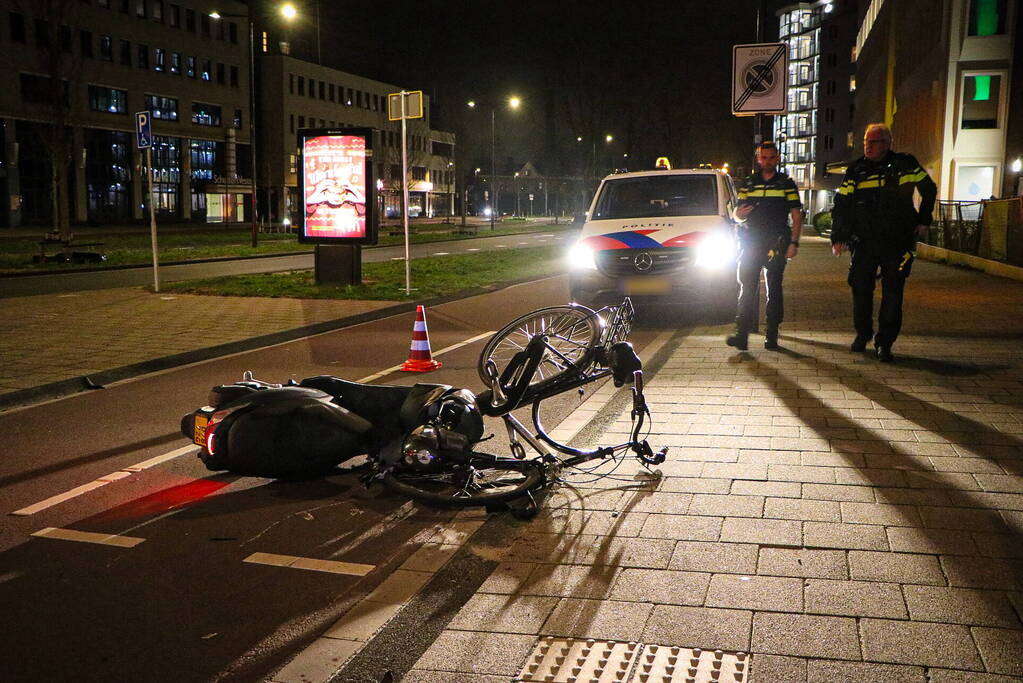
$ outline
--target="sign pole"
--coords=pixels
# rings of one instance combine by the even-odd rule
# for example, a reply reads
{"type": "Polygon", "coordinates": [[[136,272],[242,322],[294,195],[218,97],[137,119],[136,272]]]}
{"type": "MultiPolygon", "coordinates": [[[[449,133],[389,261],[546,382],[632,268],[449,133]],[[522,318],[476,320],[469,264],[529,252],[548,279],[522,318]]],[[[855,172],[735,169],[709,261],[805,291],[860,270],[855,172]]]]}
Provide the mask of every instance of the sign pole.
{"type": "Polygon", "coordinates": [[[407,93],[403,89],[400,94],[401,104],[401,130],[402,164],[403,219],[405,258],[405,290],[406,296],[410,296],[411,289],[410,274],[410,264],[409,209],[409,198],[407,176],[407,152],[406,101],[407,93]]]}
{"type": "Polygon", "coordinates": [[[152,147],[146,147],[149,185],[149,206],[151,237],[153,267],[154,287],[154,292],[160,292],[157,240],[157,235],[155,215],[154,170],[152,164],[152,147]]]}

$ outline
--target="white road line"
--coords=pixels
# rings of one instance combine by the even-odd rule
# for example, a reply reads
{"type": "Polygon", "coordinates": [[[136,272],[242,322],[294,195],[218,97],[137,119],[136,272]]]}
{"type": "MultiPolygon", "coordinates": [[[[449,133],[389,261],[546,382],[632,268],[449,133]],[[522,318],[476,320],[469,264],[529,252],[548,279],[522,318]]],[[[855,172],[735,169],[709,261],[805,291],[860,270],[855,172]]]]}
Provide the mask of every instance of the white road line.
{"type": "Polygon", "coordinates": [[[555,235],[553,234],[543,234],[540,236],[545,237],[555,237],[555,235]]]}
{"type": "MultiPolygon", "coordinates": [[[[10,513],[15,516],[28,516],[57,505],[118,480],[189,453],[196,452],[199,446],[189,445],[126,467],[60,494],[55,495],[44,500],[10,513]]],[[[495,331],[489,331],[431,353],[435,357],[462,347],[493,335],[495,331]]],[[[361,383],[366,383],[400,370],[400,364],[357,380],[361,383]]]]}
{"type": "Polygon", "coordinates": [[[143,538],[88,532],[48,527],[32,533],[32,536],[98,544],[129,548],[133,547],[145,541],[143,538]]]}
{"type": "Polygon", "coordinates": [[[480,251],[480,249],[478,248],[467,248],[467,251],[471,252],[480,251]]]}
{"type": "Polygon", "coordinates": [[[432,255],[438,256],[445,255],[449,255],[449,252],[437,252],[432,255]]]}
{"type": "Polygon", "coordinates": [[[127,467],[65,492],[51,497],[37,503],[10,513],[17,516],[27,516],[69,500],[118,480],[190,452],[198,451],[198,446],[190,445],[127,467]]]}
{"type": "MultiPolygon", "coordinates": [[[[432,353],[432,356],[438,356],[475,342],[479,340],[493,335],[495,331],[489,331],[447,347],[432,353]]],[[[370,382],[397,371],[403,366],[397,365],[355,381],[362,383],[366,383],[370,382]]]]}
{"type": "Polygon", "coordinates": [[[364,576],[374,569],[375,565],[344,562],[294,556],[257,552],[245,558],[243,562],[324,572],[356,576],[364,576]]]}

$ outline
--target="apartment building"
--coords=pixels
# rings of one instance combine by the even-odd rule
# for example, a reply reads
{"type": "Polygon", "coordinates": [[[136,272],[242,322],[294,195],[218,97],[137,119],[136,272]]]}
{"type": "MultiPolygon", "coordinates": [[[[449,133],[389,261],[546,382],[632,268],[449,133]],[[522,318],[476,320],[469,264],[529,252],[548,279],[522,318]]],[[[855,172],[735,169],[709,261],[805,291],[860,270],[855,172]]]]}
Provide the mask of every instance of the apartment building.
{"type": "Polygon", "coordinates": [[[250,191],[248,5],[234,0],[89,0],[37,3],[9,0],[0,4],[0,99],[0,226],[54,225],[54,212],[65,213],[71,223],[106,223],[142,220],[149,208],[146,157],[136,149],[133,112],[152,111],[155,206],[160,220],[244,220],[250,191]],[[223,15],[219,20],[210,16],[215,9],[223,15]]]}
{"type": "Polygon", "coordinates": [[[853,75],[851,49],[856,33],[857,3],[853,0],[820,0],[790,5],[778,11],[779,23],[779,40],[788,46],[787,113],[774,117],[774,139],[779,145],[784,172],[791,176],[799,189],[803,203],[811,214],[827,208],[841,179],[841,172],[829,171],[829,163],[843,165],[852,153],[849,134],[855,82],[853,75]]]}
{"type": "Polygon", "coordinates": [[[939,185],[939,199],[969,201],[1014,194],[1019,192],[1019,157],[1023,150],[1020,104],[1020,75],[1016,42],[1020,21],[1018,0],[872,0],[863,4],[856,46],[856,110],[853,126],[858,136],[871,121],[884,121],[893,128],[896,149],[914,153],[939,185]]]}
{"type": "MultiPolygon", "coordinates": [[[[260,159],[261,193],[268,197],[269,220],[273,222],[295,221],[301,206],[297,196],[297,130],[307,128],[367,127],[373,129],[374,176],[377,180],[378,210],[381,217],[400,217],[402,198],[400,122],[387,120],[387,94],[401,91],[401,86],[384,83],[282,54],[261,54],[260,59],[260,159]]],[[[424,95],[424,118],[407,121],[409,213],[411,217],[453,215],[455,210],[455,135],[431,128],[429,97],[424,95]]]]}

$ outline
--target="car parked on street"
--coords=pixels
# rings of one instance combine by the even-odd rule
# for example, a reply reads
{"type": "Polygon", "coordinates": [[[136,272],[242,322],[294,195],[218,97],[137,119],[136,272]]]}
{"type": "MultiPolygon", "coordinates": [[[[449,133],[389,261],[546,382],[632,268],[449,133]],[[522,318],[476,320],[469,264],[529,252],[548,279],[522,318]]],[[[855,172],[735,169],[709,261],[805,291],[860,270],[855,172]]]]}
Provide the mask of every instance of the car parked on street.
{"type": "Polygon", "coordinates": [[[569,251],[570,291],[573,300],[588,306],[595,306],[627,296],[632,297],[638,308],[653,304],[709,304],[719,310],[734,310],[737,288],[735,265],[736,251],[732,213],[737,201],[731,178],[721,170],[709,169],[655,170],[610,175],[603,179],[592,201],[579,237],[569,251]]]}

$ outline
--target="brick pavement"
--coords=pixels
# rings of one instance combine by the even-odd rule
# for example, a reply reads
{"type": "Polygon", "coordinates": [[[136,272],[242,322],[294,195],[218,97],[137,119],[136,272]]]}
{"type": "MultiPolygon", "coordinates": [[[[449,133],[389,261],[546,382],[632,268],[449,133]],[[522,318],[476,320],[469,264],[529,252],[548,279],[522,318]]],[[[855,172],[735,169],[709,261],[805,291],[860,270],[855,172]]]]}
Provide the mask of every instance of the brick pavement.
{"type": "Polygon", "coordinates": [[[275,299],[203,296],[182,294],[155,294],[137,287],[0,299],[0,395],[185,352],[359,314],[390,306],[396,302],[275,299]]]}
{"type": "MultiPolygon", "coordinates": [[[[851,334],[843,266],[826,257],[821,244],[791,268],[789,321],[783,328],[784,352],[736,354],[722,343],[725,326],[682,329],[667,360],[647,387],[655,421],[650,442],[673,448],[659,481],[641,479],[634,465],[624,470],[634,481],[601,481],[561,487],[530,523],[501,521],[498,530],[469,539],[480,555],[502,562],[403,681],[486,683],[511,680],[540,636],[605,639],[752,652],[752,679],[758,683],[846,681],[1000,683],[1023,679],[1023,353],[1020,347],[1022,288],[1016,283],[920,262],[908,289],[906,331],[895,349],[900,361],[892,367],[847,350],[851,334]]],[[[628,432],[628,415],[621,413],[608,429],[585,441],[621,441],[628,432]]]]}
{"type": "MultiPolygon", "coordinates": [[[[1023,284],[934,264],[918,263],[907,291],[907,320],[894,367],[846,351],[851,335],[844,264],[827,257],[824,244],[809,240],[787,276],[788,310],[780,354],[757,349],[738,355],[721,343],[726,326],[682,326],[647,390],[655,418],[651,443],[673,447],[660,480],[599,481],[560,487],[539,517],[528,524],[496,517],[468,541],[476,553],[502,562],[403,680],[484,683],[511,680],[540,635],[631,640],[677,646],[751,651],[753,681],[768,682],[881,681],[998,683],[1023,679],[1023,354],[1023,284]]],[[[0,300],[0,393],[373,309],[379,302],[290,301],[159,295],[130,289],[0,300]],[[213,337],[195,332],[198,317],[225,321],[213,337]]],[[[622,439],[628,416],[619,415],[606,427],[583,432],[582,442],[622,439]]],[[[343,632],[329,633],[350,652],[357,649],[343,632]]],[[[631,464],[619,472],[635,478],[631,464]]]]}

